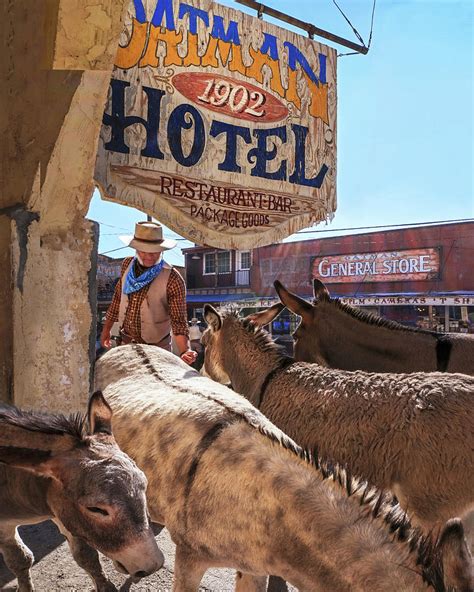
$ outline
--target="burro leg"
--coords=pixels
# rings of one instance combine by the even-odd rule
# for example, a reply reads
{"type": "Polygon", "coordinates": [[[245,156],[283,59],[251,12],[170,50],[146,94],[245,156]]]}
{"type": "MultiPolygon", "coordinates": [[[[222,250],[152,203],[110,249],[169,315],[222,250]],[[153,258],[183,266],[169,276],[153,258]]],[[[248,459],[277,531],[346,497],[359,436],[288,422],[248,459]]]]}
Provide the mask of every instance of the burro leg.
{"type": "Polygon", "coordinates": [[[268,592],[288,592],[288,587],[285,581],[279,577],[275,576],[270,576],[268,584],[268,592]]]}
{"type": "Polygon", "coordinates": [[[209,565],[195,555],[192,551],[181,545],[177,545],[175,557],[175,567],[173,588],[173,592],[197,592],[199,587],[200,582],[208,566],[209,565]]]}
{"type": "Polygon", "coordinates": [[[116,586],[106,577],[99,559],[98,552],[82,540],[71,536],[68,541],[71,552],[78,565],[86,571],[93,581],[97,592],[116,592],[116,586]]]}
{"type": "Polygon", "coordinates": [[[267,576],[257,576],[240,572],[236,572],[236,579],[235,592],[266,592],[267,588],[267,576]]]}
{"type": "Polygon", "coordinates": [[[100,562],[98,552],[83,540],[72,535],[59,521],[55,520],[56,524],[67,540],[73,557],[78,565],[85,570],[93,581],[97,592],[116,592],[116,587],[106,576],[100,562]]]}
{"type": "Polygon", "coordinates": [[[0,524],[0,551],[3,555],[5,563],[9,570],[16,576],[18,583],[18,592],[32,592],[34,588],[31,577],[30,569],[34,562],[34,558],[33,554],[30,550],[23,542],[19,534],[16,526],[0,524]]]}

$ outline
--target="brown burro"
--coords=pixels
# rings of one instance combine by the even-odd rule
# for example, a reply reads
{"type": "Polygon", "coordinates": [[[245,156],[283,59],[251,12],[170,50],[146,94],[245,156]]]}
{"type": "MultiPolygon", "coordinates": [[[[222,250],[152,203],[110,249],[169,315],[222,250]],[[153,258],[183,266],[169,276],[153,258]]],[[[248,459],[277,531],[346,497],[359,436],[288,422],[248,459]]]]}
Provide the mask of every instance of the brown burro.
{"type": "Polygon", "coordinates": [[[438,532],[426,537],[411,527],[406,516],[390,495],[379,491],[353,478],[336,465],[321,463],[317,457],[303,450],[277,428],[243,397],[199,374],[170,353],[152,346],[134,344],[111,350],[99,360],[96,369],[96,386],[103,390],[114,411],[114,432],[119,444],[145,472],[149,483],[147,493],[150,514],[153,520],[167,527],[176,546],[174,592],[195,592],[206,569],[211,566],[236,568],[244,574],[237,578],[236,591],[247,592],[261,589],[269,573],[285,578],[303,592],[413,592],[458,590],[466,592],[472,589],[471,559],[464,540],[462,524],[457,520],[450,521],[438,532]]]}
{"type": "Polygon", "coordinates": [[[377,487],[391,490],[416,523],[427,530],[441,525],[450,518],[466,514],[474,508],[474,377],[461,374],[427,373],[397,374],[381,374],[335,370],[285,357],[266,331],[259,326],[268,320],[268,310],[252,316],[252,321],[241,319],[233,312],[221,315],[210,306],[205,305],[205,318],[209,326],[201,338],[205,348],[205,371],[212,379],[229,384],[257,407],[276,425],[302,446],[317,450],[322,458],[336,461],[377,487]]]}
{"type": "Polygon", "coordinates": [[[0,406],[0,548],[7,566],[17,576],[19,592],[33,591],[30,569],[34,559],[30,550],[24,545],[17,531],[17,525],[37,523],[52,518],[66,538],[75,560],[90,575],[98,591],[109,592],[117,589],[104,575],[96,549],[113,560],[118,570],[139,578],[154,572],[163,565],[164,558],[157,546],[148,519],[146,500],[146,478],[131,459],[118,448],[111,431],[111,410],[101,393],[97,392],[90,399],[87,417],[89,429],[86,429],[86,418],[79,414],[70,416],[25,412],[9,406],[0,406]]]}
{"type": "Polygon", "coordinates": [[[284,306],[301,317],[301,322],[293,335],[294,343],[294,355],[297,360],[318,363],[325,366],[347,370],[362,370],[370,372],[432,372],[439,371],[474,375],[474,335],[440,333],[402,325],[356,308],[331,297],[325,285],[317,279],[313,279],[314,300],[312,304],[286,289],[279,281],[275,281],[274,285],[283,305],[275,305],[268,311],[270,316],[276,317],[284,306]]]}

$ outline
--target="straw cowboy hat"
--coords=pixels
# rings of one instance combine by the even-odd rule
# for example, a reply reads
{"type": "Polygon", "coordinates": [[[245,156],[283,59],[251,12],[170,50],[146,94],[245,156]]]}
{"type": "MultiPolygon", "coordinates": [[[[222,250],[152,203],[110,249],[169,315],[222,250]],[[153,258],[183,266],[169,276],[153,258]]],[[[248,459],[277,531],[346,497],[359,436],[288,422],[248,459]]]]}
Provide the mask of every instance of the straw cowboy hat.
{"type": "Polygon", "coordinates": [[[163,238],[163,227],[157,222],[146,221],[136,223],[134,236],[121,236],[120,239],[131,248],[148,253],[155,253],[171,249],[176,246],[176,241],[163,238]]]}

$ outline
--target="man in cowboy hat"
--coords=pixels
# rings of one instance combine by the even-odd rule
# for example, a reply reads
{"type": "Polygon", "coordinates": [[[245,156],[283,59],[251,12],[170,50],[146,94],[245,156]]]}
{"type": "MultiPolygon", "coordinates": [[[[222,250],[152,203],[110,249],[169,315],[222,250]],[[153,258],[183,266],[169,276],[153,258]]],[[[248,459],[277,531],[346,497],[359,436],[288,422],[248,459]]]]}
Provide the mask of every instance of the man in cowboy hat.
{"type": "Polygon", "coordinates": [[[191,365],[195,360],[197,355],[190,347],[186,310],[186,290],[184,280],[178,272],[164,261],[161,254],[177,245],[175,241],[163,238],[162,226],[155,222],[148,221],[136,223],[134,237],[124,237],[126,243],[136,250],[136,255],[125,259],[122,265],[121,276],[116,285],[112,301],[108,309],[100,340],[102,347],[110,348],[111,329],[114,323],[119,321],[121,344],[144,343],[156,345],[171,351],[171,330],[182,360],[191,365]]]}

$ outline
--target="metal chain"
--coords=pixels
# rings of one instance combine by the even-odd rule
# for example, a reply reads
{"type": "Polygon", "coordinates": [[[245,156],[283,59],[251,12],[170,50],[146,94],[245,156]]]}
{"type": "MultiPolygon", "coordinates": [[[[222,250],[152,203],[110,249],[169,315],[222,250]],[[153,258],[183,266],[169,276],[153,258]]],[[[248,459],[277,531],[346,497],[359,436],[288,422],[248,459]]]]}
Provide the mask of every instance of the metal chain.
{"type": "MultiPolygon", "coordinates": [[[[371,43],[372,39],[374,18],[375,12],[376,0],[373,0],[373,4],[371,18],[371,24],[369,38],[367,46],[362,37],[353,25],[337,3],[336,0],[333,0],[334,5],[336,6],[344,18],[352,29],[354,33],[362,45],[368,49],[370,48],[371,43]]],[[[337,54],[337,58],[352,55],[358,55],[360,52],[350,52],[344,53],[337,54]]]]}

